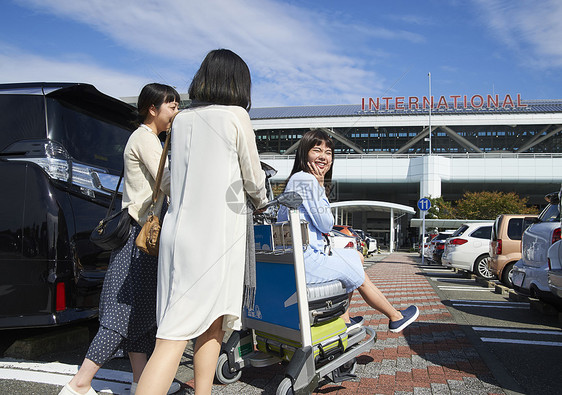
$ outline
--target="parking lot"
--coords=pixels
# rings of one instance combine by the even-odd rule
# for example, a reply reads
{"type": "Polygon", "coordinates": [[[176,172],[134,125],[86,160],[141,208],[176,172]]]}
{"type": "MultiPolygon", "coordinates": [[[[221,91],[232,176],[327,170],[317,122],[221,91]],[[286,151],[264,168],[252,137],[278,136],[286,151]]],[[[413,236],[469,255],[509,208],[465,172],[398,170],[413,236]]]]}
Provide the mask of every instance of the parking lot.
{"type": "MultiPolygon", "coordinates": [[[[455,393],[558,394],[562,385],[561,369],[562,331],[558,313],[531,299],[515,299],[498,286],[499,294],[491,284],[440,266],[422,265],[418,254],[396,253],[392,254],[378,254],[366,261],[366,272],[394,305],[400,308],[415,302],[420,308],[420,316],[417,322],[400,334],[387,332],[387,319],[366,305],[358,295],[353,296],[351,315],[363,315],[369,325],[377,330],[377,340],[373,349],[358,358],[357,378],[337,384],[325,383],[316,391],[323,394],[388,393],[439,394],[455,393]]],[[[83,357],[87,343],[75,347],[56,350],[41,356],[24,360],[4,357],[0,361],[0,393],[21,394],[57,394],[83,357]]],[[[283,366],[275,365],[267,368],[256,368],[244,370],[240,382],[228,385],[215,385],[213,394],[273,394],[283,375],[283,366]]],[[[100,392],[103,388],[114,393],[124,393],[130,375],[128,363],[125,359],[115,359],[106,365],[94,387],[100,392]]],[[[192,392],[191,350],[188,346],[176,378],[185,384],[180,394],[192,392]]]]}

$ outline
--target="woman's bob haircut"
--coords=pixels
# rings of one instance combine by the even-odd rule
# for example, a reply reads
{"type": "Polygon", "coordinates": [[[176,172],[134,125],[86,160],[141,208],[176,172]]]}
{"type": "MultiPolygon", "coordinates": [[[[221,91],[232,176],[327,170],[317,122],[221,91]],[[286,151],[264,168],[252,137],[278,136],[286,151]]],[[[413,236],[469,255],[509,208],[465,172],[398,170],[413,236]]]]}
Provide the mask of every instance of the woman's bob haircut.
{"type": "Polygon", "coordinates": [[[332,165],[328,171],[324,176],[324,185],[328,194],[330,188],[332,176],[334,157],[334,145],[333,141],[325,131],[321,129],[314,129],[305,133],[300,141],[297,149],[293,168],[290,174],[290,176],[300,171],[304,171],[310,173],[310,170],[307,164],[309,151],[314,147],[320,145],[324,142],[328,148],[332,149],[332,165]]]}
{"type": "Polygon", "coordinates": [[[194,77],[190,85],[188,92],[191,99],[198,102],[213,104],[230,105],[237,105],[249,111],[251,107],[251,78],[249,69],[245,62],[235,53],[227,49],[217,49],[208,53],[194,77]]]}

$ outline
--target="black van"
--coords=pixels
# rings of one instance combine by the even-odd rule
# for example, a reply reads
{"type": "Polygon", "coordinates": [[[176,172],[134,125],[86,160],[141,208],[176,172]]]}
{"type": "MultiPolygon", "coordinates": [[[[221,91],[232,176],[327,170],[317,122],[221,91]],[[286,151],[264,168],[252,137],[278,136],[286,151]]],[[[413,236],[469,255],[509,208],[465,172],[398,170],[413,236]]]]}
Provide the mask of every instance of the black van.
{"type": "Polygon", "coordinates": [[[23,83],[19,84],[0,84],[0,182],[2,186],[0,196],[0,329],[59,325],[97,316],[99,297],[110,253],[99,249],[89,241],[90,232],[106,214],[112,194],[123,168],[122,154],[128,137],[134,129],[135,108],[119,100],[101,93],[91,85],[75,83],[23,83]]]}

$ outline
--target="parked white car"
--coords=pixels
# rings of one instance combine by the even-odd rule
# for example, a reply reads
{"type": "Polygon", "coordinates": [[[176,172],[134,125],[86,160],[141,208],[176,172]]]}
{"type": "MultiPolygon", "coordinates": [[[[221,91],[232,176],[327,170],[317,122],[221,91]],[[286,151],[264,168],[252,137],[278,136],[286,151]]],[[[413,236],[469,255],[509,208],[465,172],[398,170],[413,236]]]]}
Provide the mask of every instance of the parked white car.
{"type": "Polygon", "coordinates": [[[549,287],[548,280],[548,274],[549,270],[547,255],[549,248],[561,238],[560,217],[559,201],[558,192],[549,194],[544,198],[550,203],[541,213],[537,219],[527,228],[523,234],[522,241],[522,257],[514,266],[512,280],[514,288],[517,292],[547,301],[551,301],[555,298],[549,287]]]}
{"type": "Polygon", "coordinates": [[[378,244],[376,239],[367,234],[367,238],[366,239],[368,242],[368,254],[372,254],[377,252],[378,250],[378,244]]]}
{"type": "Polygon", "coordinates": [[[488,262],[490,258],[489,251],[493,222],[482,222],[480,223],[469,223],[461,225],[446,242],[443,254],[441,258],[442,265],[459,269],[471,272],[481,277],[489,279],[494,277],[488,266],[488,262]]]}
{"type": "Polygon", "coordinates": [[[440,232],[434,237],[431,240],[428,244],[428,248],[426,248],[424,252],[424,256],[428,261],[428,263],[440,263],[435,261],[434,256],[435,249],[436,249],[438,244],[442,244],[447,239],[452,236],[455,231],[453,230],[446,230],[440,232]]]}
{"type": "Polygon", "coordinates": [[[329,251],[335,249],[348,248],[357,249],[357,245],[356,238],[343,233],[333,229],[327,235],[328,240],[329,244],[327,246],[328,248],[325,253],[329,253],[329,251]]]}

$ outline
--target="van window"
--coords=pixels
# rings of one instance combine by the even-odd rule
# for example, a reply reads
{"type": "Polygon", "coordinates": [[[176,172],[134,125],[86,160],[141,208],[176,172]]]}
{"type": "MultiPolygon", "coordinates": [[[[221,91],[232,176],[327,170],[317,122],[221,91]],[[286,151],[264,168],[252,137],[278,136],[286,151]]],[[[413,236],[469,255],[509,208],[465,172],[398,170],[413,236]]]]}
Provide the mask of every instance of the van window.
{"type": "Polygon", "coordinates": [[[490,239],[491,236],[492,226],[484,226],[475,230],[470,236],[476,238],[486,239],[490,239]]]}
{"type": "Polygon", "coordinates": [[[522,218],[511,218],[508,223],[507,234],[508,238],[512,240],[521,240],[524,229],[523,228],[524,219],[522,218]]]}
{"type": "Polygon", "coordinates": [[[0,152],[16,141],[25,140],[45,139],[46,135],[45,117],[43,95],[37,95],[5,94],[0,94],[0,108],[2,108],[2,122],[0,132],[0,152]]]}
{"type": "Polygon", "coordinates": [[[94,166],[107,169],[115,174],[119,174],[123,168],[123,151],[130,134],[129,130],[87,114],[83,113],[62,105],[54,99],[47,98],[47,102],[49,118],[49,138],[62,144],[74,160],[94,166]]]}

